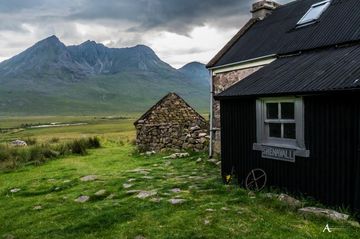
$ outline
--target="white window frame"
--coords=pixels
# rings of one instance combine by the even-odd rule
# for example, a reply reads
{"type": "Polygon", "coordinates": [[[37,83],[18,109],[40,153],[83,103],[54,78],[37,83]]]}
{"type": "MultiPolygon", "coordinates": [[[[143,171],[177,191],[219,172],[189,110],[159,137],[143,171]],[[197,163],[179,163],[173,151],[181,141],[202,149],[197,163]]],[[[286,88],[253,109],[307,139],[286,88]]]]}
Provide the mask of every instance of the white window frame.
{"type": "Polygon", "coordinates": [[[320,18],[323,13],[327,10],[331,3],[331,0],[327,0],[313,4],[303,17],[301,18],[297,24],[297,28],[309,25],[315,22],[320,18]],[[305,20],[312,11],[316,8],[321,6],[324,5],[323,9],[322,10],[316,18],[312,18],[307,20],[305,20]]]}
{"type": "MultiPolygon", "coordinates": [[[[256,108],[257,130],[257,142],[253,144],[253,149],[256,150],[262,151],[264,147],[272,147],[285,148],[294,150],[296,156],[305,157],[309,157],[310,155],[309,151],[306,150],[304,134],[304,108],[303,99],[300,97],[282,97],[278,98],[261,98],[256,101],[256,108]],[[288,102],[294,103],[294,108],[295,120],[267,120],[267,113],[266,104],[269,103],[290,103],[288,102]],[[268,123],[277,121],[279,123],[296,123],[296,139],[277,138],[269,137],[268,123]]],[[[281,113],[279,109],[279,114],[281,113]]]]}

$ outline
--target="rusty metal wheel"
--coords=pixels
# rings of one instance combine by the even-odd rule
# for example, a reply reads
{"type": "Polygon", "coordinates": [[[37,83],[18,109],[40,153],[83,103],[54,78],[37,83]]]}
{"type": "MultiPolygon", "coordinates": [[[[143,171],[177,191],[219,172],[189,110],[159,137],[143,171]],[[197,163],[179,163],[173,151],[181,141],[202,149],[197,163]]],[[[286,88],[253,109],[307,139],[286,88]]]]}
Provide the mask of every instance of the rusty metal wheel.
{"type": "Polygon", "coordinates": [[[251,191],[258,192],[265,188],[267,181],[267,176],[264,170],[260,169],[254,169],[247,175],[245,183],[246,189],[251,191]]]}

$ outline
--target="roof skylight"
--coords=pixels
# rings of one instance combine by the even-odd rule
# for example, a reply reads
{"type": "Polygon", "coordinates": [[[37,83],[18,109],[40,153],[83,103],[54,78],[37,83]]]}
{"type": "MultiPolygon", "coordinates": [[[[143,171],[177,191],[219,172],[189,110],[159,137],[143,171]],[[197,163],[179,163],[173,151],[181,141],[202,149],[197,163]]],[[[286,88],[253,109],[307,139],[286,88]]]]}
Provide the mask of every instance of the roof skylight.
{"type": "Polygon", "coordinates": [[[308,25],[313,23],[316,22],[317,18],[318,20],[322,14],[329,6],[331,2],[331,0],[326,0],[312,5],[308,11],[300,20],[297,24],[297,27],[300,27],[308,25]]]}

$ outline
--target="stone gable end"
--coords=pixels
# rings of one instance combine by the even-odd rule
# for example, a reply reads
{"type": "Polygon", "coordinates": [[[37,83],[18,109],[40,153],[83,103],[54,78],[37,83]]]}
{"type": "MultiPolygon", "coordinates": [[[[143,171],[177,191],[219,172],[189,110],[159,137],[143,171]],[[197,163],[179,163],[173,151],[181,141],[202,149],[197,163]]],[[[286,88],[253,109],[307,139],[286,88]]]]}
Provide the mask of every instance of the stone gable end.
{"type": "Polygon", "coordinates": [[[170,150],[192,150],[197,151],[206,150],[208,143],[208,133],[209,129],[208,122],[181,98],[181,97],[174,93],[169,93],[149,110],[138,120],[134,123],[137,131],[137,137],[136,142],[140,151],[150,151],[148,150],[160,151],[165,149],[170,150]]]}

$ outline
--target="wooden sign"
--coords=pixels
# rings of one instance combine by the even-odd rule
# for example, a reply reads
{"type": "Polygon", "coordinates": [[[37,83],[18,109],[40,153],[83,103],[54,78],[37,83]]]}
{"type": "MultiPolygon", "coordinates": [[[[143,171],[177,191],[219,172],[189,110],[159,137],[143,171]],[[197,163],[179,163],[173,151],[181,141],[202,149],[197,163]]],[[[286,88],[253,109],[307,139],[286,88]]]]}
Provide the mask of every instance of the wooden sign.
{"type": "Polygon", "coordinates": [[[262,153],[262,158],[265,158],[279,160],[291,162],[295,162],[295,151],[297,150],[286,148],[277,147],[269,146],[263,146],[262,153]]]}

